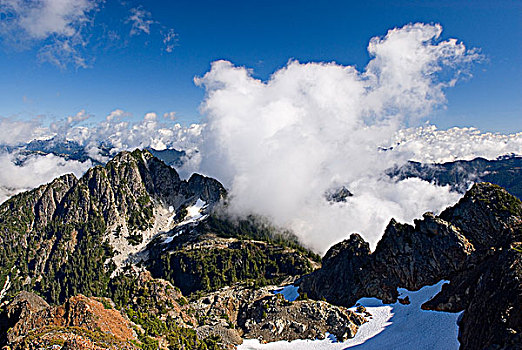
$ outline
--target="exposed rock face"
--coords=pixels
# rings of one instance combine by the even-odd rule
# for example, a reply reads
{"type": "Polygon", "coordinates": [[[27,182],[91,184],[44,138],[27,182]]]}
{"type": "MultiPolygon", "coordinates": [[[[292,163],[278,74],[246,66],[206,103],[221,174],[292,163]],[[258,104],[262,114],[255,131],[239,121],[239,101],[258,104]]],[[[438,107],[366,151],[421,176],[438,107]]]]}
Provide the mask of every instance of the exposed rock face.
{"type": "Polygon", "coordinates": [[[348,197],[352,197],[354,195],[344,186],[342,186],[342,187],[328,191],[325,194],[326,200],[332,203],[339,202],[346,202],[348,197]]]}
{"type": "Polygon", "coordinates": [[[51,307],[42,299],[31,293],[22,292],[7,306],[6,311],[1,317],[2,323],[12,325],[8,330],[3,328],[2,332],[5,336],[2,341],[13,349],[25,349],[40,348],[59,343],[68,344],[69,348],[80,345],[82,349],[136,349],[132,342],[138,340],[129,321],[118,311],[110,307],[110,301],[106,300],[106,305],[94,298],[89,298],[79,295],[71,298],[63,305],[51,307]]]}
{"type": "Polygon", "coordinates": [[[256,301],[248,307],[243,309],[239,316],[238,324],[244,331],[244,338],[255,338],[269,342],[281,340],[310,339],[323,339],[327,332],[335,336],[339,342],[354,337],[360,325],[366,322],[366,319],[359,315],[342,307],[336,307],[324,301],[302,300],[289,303],[280,296],[270,295],[256,301]]]}
{"type": "Polygon", "coordinates": [[[459,339],[462,349],[492,348],[497,349],[522,349],[522,253],[511,250],[507,250],[496,255],[493,260],[477,268],[477,270],[483,268],[485,272],[479,279],[474,287],[473,296],[466,308],[459,325],[459,339]]]}
{"type": "Polygon", "coordinates": [[[323,267],[299,281],[301,290],[314,298],[324,298],[334,304],[352,306],[360,297],[377,297],[388,303],[397,301],[397,287],[415,290],[448,278],[452,283],[443,287],[441,292],[422,307],[428,309],[454,312],[465,311],[459,324],[460,328],[459,339],[463,349],[506,349],[517,348],[521,345],[522,318],[521,314],[522,284],[521,254],[522,202],[495,184],[483,183],[476,185],[454,206],[447,209],[437,217],[430,213],[425,214],[423,220],[415,220],[415,226],[400,224],[392,220],[373,253],[359,235],[353,235],[347,240],[332,247],[323,259],[323,267]]]}
{"type": "Polygon", "coordinates": [[[350,338],[355,335],[360,325],[366,322],[365,318],[342,307],[337,307],[322,301],[306,300],[300,300],[292,302],[287,301],[280,295],[273,294],[274,287],[266,287],[258,289],[252,289],[244,286],[237,285],[211,293],[192,304],[196,312],[196,316],[202,323],[198,329],[198,333],[203,332],[220,335],[227,344],[233,345],[241,342],[241,338],[255,338],[269,342],[281,340],[310,339],[323,339],[327,332],[336,336],[338,340],[350,338]]]}
{"type": "Polygon", "coordinates": [[[351,306],[361,297],[374,296],[390,303],[395,302],[398,296],[397,286],[416,291],[425,285],[433,284],[447,277],[452,272],[461,268],[473,250],[472,246],[456,227],[430,213],[426,213],[423,220],[415,220],[415,226],[400,224],[392,219],[374,253],[370,252],[369,246],[358,234],[353,234],[349,239],[335,245],[328,251],[323,259],[323,268],[303,278],[300,285],[303,291],[307,292],[310,297],[318,299],[324,298],[337,305],[351,306]]]}
{"type": "Polygon", "coordinates": [[[488,250],[493,247],[497,248],[509,245],[514,237],[514,232],[522,223],[522,206],[520,201],[505,190],[498,186],[486,183],[475,184],[456,205],[445,210],[440,215],[441,218],[450,222],[459,228],[463,234],[473,245],[477,251],[476,256],[480,257],[488,250]]]}
{"type": "MultiPolygon", "coordinates": [[[[450,283],[445,285],[440,293],[423,305],[423,309],[454,312],[465,310],[459,323],[459,339],[462,349],[522,349],[522,253],[516,250],[517,246],[513,246],[493,253],[475,268],[466,273],[458,274],[450,283]]],[[[522,247],[520,241],[518,246],[522,247]]]]}
{"type": "Polygon", "coordinates": [[[48,303],[40,297],[30,292],[22,291],[6,306],[4,311],[0,315],[0,345],[5,344],[13,340],[19,332],[14,331],[15,336],[13,336],[13,332],[7,332],[13,327],[21,327],[18,324],[19,320],[24,319],[49,307],[48,303]]]}

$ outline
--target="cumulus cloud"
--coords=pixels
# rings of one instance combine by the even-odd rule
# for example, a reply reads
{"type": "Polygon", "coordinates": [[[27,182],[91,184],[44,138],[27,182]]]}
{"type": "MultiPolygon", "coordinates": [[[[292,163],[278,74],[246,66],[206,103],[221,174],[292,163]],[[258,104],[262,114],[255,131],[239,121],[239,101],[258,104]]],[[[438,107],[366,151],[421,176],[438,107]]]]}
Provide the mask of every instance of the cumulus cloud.
{"type": "Polygon", "coordinates": [[[149,35],[153,40],[157,40],[166,52],[172,52],[177,44],[178,35],[172,28],[168,28],[152,18],[152,14],[142,6],[129,8],[127,4],[122,2],[120,8],[111,8],[115,12],[110,15],[120,16],[120,22],[129,24],[118,28],[108,28],[109,23],[103,23],[103,19],[95,17],[98,12],[105,10],[103,4],[105,0],[0,0],[0,37],[6,46],[20,50],[32,48],[37,48],[37,56],[41,62],[47,62],[63,69],[70,67],[83,68],[91,67],[95,60],[96,48],[103,46],[115,48],[114,41],[120,42],[119,48],[124,47],[131,38],[143,34],[149,35]],[[100,34],[92,30],[95,24],[99,27],[105,27],[104,34],[100,34]],[[94,47],[90,42],[97,42],[94,47]]]}
{"type": "Polygon", "coordinates": [[[92,16],[99,4],[99,0],[0,0],[0,12],[2,20],[0,22],[0,33],[4,41],[20,47],[30,46],[36,42],[44,42],[38,53],[39,59],[64,67],[71,63],[83,67],[87,66],[87,62],[81,51],[85,43],[83,30],[91,23],[92,16]]]}
{"type": "MultiPolygon", "coordinates": [[[[153,148],[159,150],[170,148],[192,150],[196,148],[200,141],[202,125],[195,124],[185,127],[166,118],[159,119],[157,114],[152,112],[145,115],[141,121],[136,122],[132,122],[127,118],[129,114],[121,110],[115,110],[108,115],[105,121],[89,127],[78,126],[69,128],[64,134],[67,139],[76,141],[87,149],[91,157],[102,162],[108,161],[99,147],[102,145],[110,147],[112,155],[123,150],[139,148],[153,148]]],[[[172,111],[166,115],[173,115],[172,111]]]]}
{"type": "Polygon", "coordinates": [[[437,187],[419,180],[410,180],[396,183],[383,176],[384,169],[406,160],[406,153],[379,151],[379,146],[391,142],[395,133],[405,125],[417,121],[445,102],[444,88],[451,86],[479,56],[454,39],[439,41],[442,28],[438,25],[411,24],[389,31],[385,36],[371,39],[368,50],[372,58],[363,71],[334,63],[302,63],[291,61],[265,81],[256,80],[249,69],[224,61],[214,62],[209,72],[195,82],[206,88],[206,98],[201,107],[208,121],[204,134],[202,169],[224,181],[231,190],[230,211],[239,215],[254,213],[268,216],[277,224],[291,228],[312,248],[321,251],[355,231],[361,232],[372,245],[376,243],[390,217],[409,222],[426,210],[438,210],[459,198],[447,188],[437,187]],[[324,192],[343,185],[355,194],[345,203],[330,204],[324,198],[324,192]]]}
{"type": "Polygon", "coordinates": [[[48,129],[41,126],[41,122],[37,119],[29,120],[19,120],[12,118],[4,118],[0,117],[0,145],[5,146],[14,146],[29,142],[34,139],[44,137],[49,137],[50,133],[48,129]]]}
{"type": "Polygon", "coordinates": [[[75,115],[66,117],[65,119],[51,123],[48,130],[59,138],[65,138],[68,131],[73,127],[90,118],[91,116],[84,111],[86,110],[82,110],[75,115]]]}
{"type": "Polygon", "coordinates": [[[185,126],[175,122],[175,112],[166,112],[161,119],[155,112],[146,113],[141,120],[133,121],[129,118],[132,114],[120,109],[116,109],[107,115],[104,121],[93,124],[85,124],[92,116],[83,110],[74,115],[69,116],[61,120],[51,122],[48,126],[44,125],[42,118],[28,121],[9,118],[0,118],[0,146],[22,146],[36,139],[49,139],[54,138],[61,141],[75,141],[86,150],[92,158],[103,163],[107,161],[109,157],[123,150],[131,150],[137,148],[153,148],[159,150],[170,148],[181,149],[191,153],[197,153],[201,138],[201,133],[204,125],[196,124],[185,126]]]}

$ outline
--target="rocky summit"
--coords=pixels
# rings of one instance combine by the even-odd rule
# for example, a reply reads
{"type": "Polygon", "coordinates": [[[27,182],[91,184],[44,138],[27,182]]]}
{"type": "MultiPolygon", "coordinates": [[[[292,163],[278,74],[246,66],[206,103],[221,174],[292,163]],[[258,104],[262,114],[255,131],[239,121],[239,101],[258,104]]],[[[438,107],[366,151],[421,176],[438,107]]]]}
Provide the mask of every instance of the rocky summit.
{"type": "Polygon", "coordinates": [[[55,306],[50,306],[41,298],[32,293],[26,292],[21,292],[7,305],[1,318],[7,324],[2,327],[2,342],[10,344],[10,349],[39,349],[48,348],[58,344],[65,349],[138,349],[136,345],[138,340],[129,320],[118,311],[114,309],[111,300],[91,298],[80,295],[69,298],[63,305],[55,306]]]}
{"type": "Polygon", "coordinates": [[[0,270],[0,279],[10,278],[11,292],[23,289],[29,289],[43,293],[50,302],[62,302],[69,297],[79,293],[90,295],[103,295],[111,276],[125,265],[134,264],[148,257],[143,247],[159,232],[169,230],[169,208],[175,212],[202,199],[210,208],[224,196],[225,191],[218,181],[195,174],[187,181],[181,180],[175,170],[152,156],[149,152],[137,150],[131,153],[122,151],[104,167],[98,166],[91,169],[79,180],[72,175],[65,175],[48,184],[13,197],[0,207],[0,255],[2,259],[0,270]]]}
{"type": "Polygon", "coordinates": [[[522,204],[519,200],[500,187],[489,183],[481,183],[473,186],[456,205],[447,209],[438,216],[427,212],[421,220],[416,220],[414,225],[400,224],[392,219],[373,253],[369,246],[359,235],[353,234],[349,239],[335,245],[324,255],[322,268],[299,280],[299,287],[312,298],[325,299],[333,304],[351,306],[361,297],[377,297],[388,303],[395,302],[398,296],[397,287],[416,290],[441,280],[449,280],[440,293],[424,305],[425,309],[454,312],[465,311],[459,323],[459,339],[462,349],[512,349],[521,347],[522,273],[520,266],[522,259],[522,204]]]}
{"type": "Polygon", "coordinates": [[[215,332],[220,329],[220,336],[232,345],[242,338],[254,338],[266,342],[282,340],[309,339],[323,339],[326,333],[334,335],[338,340],[342,340],[354,337],[359,327],[366,322],[366,318],[345,308],[332,305],[326,302],[306,299],[302,299],[291,302],[287,300],[280,294],[274,294],[274,287],[269,286],[255,289],[239,285],[226,287],[218,291],[210,293],[192,303],[197,318],[202,320],[202,325],[198,328],[198,332],[215,332]]]}

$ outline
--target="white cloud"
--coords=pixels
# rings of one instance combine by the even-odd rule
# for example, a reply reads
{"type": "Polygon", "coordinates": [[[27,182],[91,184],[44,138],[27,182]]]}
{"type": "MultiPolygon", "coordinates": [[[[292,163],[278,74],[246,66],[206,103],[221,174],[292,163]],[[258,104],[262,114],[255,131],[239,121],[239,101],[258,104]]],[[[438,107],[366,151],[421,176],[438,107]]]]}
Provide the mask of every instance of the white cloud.
{"type": "Polygon", "coordinates": [[[44,43],[38,54],[39,58],[62,67],[73,64],[80,68],[88,65],[87,60],[81,52],[85,42],[82,31],[86,26],[90,24],[91,18],[98,6],[98,0],[0,0],[0,12],[3,18],[0,22],[0,33],[4,41],[23,47],[31,45],[36,42],[44,43]]]}
{"type": "Polygon", "coordinates": [[[395,183],[383,176],[384,169],[407,160],[405,153],[379,151],[379,146],[390,143],[395,133],[406,123],[414,123],[445,102],[444,88],[453,85],[458,77],[478,55],[455,40],[438,41],[441,29],[438,25],[412,24],[388,32],[386,36],[371,39],[368,49],[372,58],[364,71],[334,63],[300,63],[294,60],[276,72],[265,82],[253,78],[251,71],[224,61],[213,62],[210,72],[195,81],[206,88],[206,98],[201,107],[208,121],[204,136],[202,169],[224,181],[231,189],[230,211],[237,214],[257,213],[268,216],[277,224],[292,228],[310,246],[321,251],[355,231],[361,232],[372,244],[376,243],[390,218],[408,221],[428,210],[438,210],[456,200],[458,195],[416,179],[395,183]],[[347,203],[331,205],[324,200],[324,193],[333,187],[345,185],[355,194],[347,203]]]}
{"type": "Polygon", "coordinates": [[[179,35],[172,28],[167,31],[167,32],[163,34],[163,43],[165,47],[165,51],[169,53],[171,53],[177,45],[179,35]]]}
{"type": "MultiPolygon", "coordinates": [[[[38,130],[40,135],[47,135],[47,138],[57,136],[64,139],[77,142],[84,147],[92,158],[102,162],[108,161],[99,146],[111,146],[111,156],[123,150],[131,150],[137,148],[154,148],[159,150],[170,148],[183,149],[190,153],[196,153],[201,140],[202,125],[195,124],[185,127],[178,123],[173,123],[171,117],[175,116],[175,112],[164,113],[165,118],[160,119],[156,113],[152,112],[145,114],[142,120],[133,123],[128,118],[131,114],[118,108],[107,115],[104,121],[88,126],[79,124],[91,116],[83,111],[57,122],[53,122],[47,127],[40,126],[38,130]]],[[[11,125],[19,129],[18,136],[0,133],[0,145],[3,137],[12,144],[17,144],[27,142],[34,138],[34,127],[39,124],[17,121],[0,119],[0,127],[4,122],[6,126],[11,125]]],[[[189,162],[191,171],[198,163],[193,164],[189,162]]]]}
{"type": "Polygon", "coordinates": [[[156,23],[152,18],[151,13],[147,11],[141,7],[131,8],[130,11],[131,15],[128,17],[127,21],[132,25],[130,33],[131,36],[140,34],[144,33],[148,35],[151,31],[150,26],[156,23]]]}
{"type": "Polygon", "coordinates": [[[0,117],[0,145],[7,146],[15,146],[19,144],[27,143],[36,138],[47,137],[51,134],[46,128],[42,128],[39,120],[35,119],[31,120],[18,120],[11,118],[4,118],[0,117]]]}
{"type": "MultiPolygon", "coordinates": [[[[188,127],[184,127],[179,124],[159,122],[156,113],[147,113],[142,120],[137,122],[132,122],[125,120],[130,114],[122,110],[118,109],[110,113],[103,122],[88,126],[79,124],[90,117],[85,111],[81,111],[60,121],[52,123],[48,126],[43,126],[41,120],[23,121],[6,118],[0,118],[0,146],[18,146],[26,144],[35,139],[48,139],[56,137],[60,140],[74,141],[83,147],[91,158],[104,163],[109,160],[100,147],[111,147],[111,156],[123,150],[132,150],[136,148],[154,148],[160,150],[167,148],[173,148],[186,151],[191,157],[186,164],[186,168],[178,170],[183,177],[188,177],[199,164],[197,146],[200,142],[202,126],[198,124],[194,124],[188,127]]],[[[91,161],[81,162],[65,159],[51,154],[46,156],[36,155],[20,157],[25,160],[20,164],[17,150],[9,152],[0,147],[0,203],[13,194],[36,187],[66,173],[74,173],[78,178],[92,165],[91,161]]]]}
{"type": "Polygon", "coordinates": [[[80,27],[84,24],[89,21],[88,13],[96,7],[96,1],[89,0],[6,0],[0,0],[0,8],[6,16],[6,20],[19,29],[23,30],[31,39],[45,39],[53,35],[68,37],[72,37],[77,34],[80,27]]]}
{"type": "Polygon", "coordinates": [[[434,125],[420,126],[422,127],[404,129],[397,132],[391,144],[393,148],[392,152],[401,153],[410,160],[428,163],[440,163],[457,160],[470,160],[478,157],[482,157],[488,159],[494,159],[501,155],[512,154],[522,155],[522,132],[507,135],[496,133],[483,133],[475,128],[453,128],[446,130],[440,130],[434,125]]]}
{"type": "Polygon", "coordinates": [[[92,117],[84,111],[86,110],[82,110],[75,115],[69,116],[61,120],[57,121],[51,122],[48,128],[48,133],[61,139],[65,139],[68,131],[75,126],[86,120],[92,117]]]}
{"type": "Polygon", "coordinates": [[[106,120],[108,121],[112,121],[116,119],[120,119],[123,117],[131,116],[130,115],[129,113],[124,111],[125,110],[117,109],[113,111],[108,115],[106,116],[106,120]]]}
{"type": "Polygon", "coordinates": [[[41,156],[37,155],[32,156],[26,159],[22,165],[17,164],[15,154],[0,153],[0,182],[0,203],[17,193],[34,188],[40,185],[50,182],[55,178],[64,174],[72,173],[79,177],[93,164],[89,161],[83,163],[76,161],[67,161],[60,157],[52,155],[41,156]]]}
{"type": "Polygon", "coordinates": [[[176,112],[172,111],[171,112],[167,112],[163,114],[163,117],[170,120],[174,121],[176,118],[176,112]]]}
{"type": "Polygon", "coordinates": [[[152,18],[151,13],[141,6],[130,8],[123,2],[121,7],[113,10],[112,16],[121,16],[120,21],[130,24],[130,29],[127,33],[128,28],[110,28],[100,17],[94,24],[94,18],[98,12],[104,10],[103,4],[105,0],[0,0],[0,37],[6,46],[18,49],[38,48],[37,56],[41,62],[48,62],[60,68],[65,69],[71,66],[78,68],[87,68],[92,66],[95,60],[96,49],[103,45],[112,48],[123,48],[131,38],[143,34],[150,35],[150,39],[158,41],[159,45],[163,44],[163,49],[169,53],[173,51],[178,42],[178,35],[173,29],[168,28],[152,18]],[[103,29],[104,34],[99,34],[92,30],[95,24],[103,29]],[[96,41],[96,47],[90,44],[96,41]]]}

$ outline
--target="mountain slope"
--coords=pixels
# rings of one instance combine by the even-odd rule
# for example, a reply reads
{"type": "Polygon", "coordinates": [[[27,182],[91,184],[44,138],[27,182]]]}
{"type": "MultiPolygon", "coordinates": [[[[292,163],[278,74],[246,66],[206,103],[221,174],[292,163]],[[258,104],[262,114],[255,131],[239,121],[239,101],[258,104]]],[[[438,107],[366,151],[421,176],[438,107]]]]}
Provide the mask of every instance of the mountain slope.
{"type": "Polygon", "coordinates": [[[218,202],[225,193],[223,187],[215,180],[194,174],[188,181],[182,181],[176,172],[147,151],[121,152],[104,167],[98,166],[91,169],[79,180],[72,175],[66,175],[32,191],[17,195],[0,206],[0,219],[1,245],[0,249],[2,280],[11,275],[11,291],[30,289],[40,292],[51,302],[63,302],[67,297],[80,293],[91,295],[104,295],[110,276],[117,268],[112,258],[121,265],[127,263],[132,251],[137,252],[158,232],[169,229],[167,215],[171,206],[174,212],[200,199],[212,205],[218,202]]]}
{"type": "MultiPolygon", "coordinates": [[[[19,321],[1,313],[14,304],[20,290],[35,293],[52,305],[67,303],[80,295],[111,298],[116,308],[135,322],[137,341],[143,349],[156,349],[159,345],[177,348],[181,346],[211,349],[241,342],[241,330],[225,329],[194,319],[192,307],[182,293],[190,294],[193,299],[208,292],[239,283],[248,288],[294,279],[299,275],[311,272],[318,264],[318,257],[301,246],[291,233],[281,231],[259,218],[233,220],[215,210],[222,206],[227,192],[218,181],[196,174],[182,181],[177,172],[147,151],[136,150],[119,154],[104,166],[95,166],[78,179],[72,175],[65,175],[33,190],[16,195],[0,206],[0,302],[0,333],[13,333],[14,324],[32,324],[32,314],[23,314],[19,321]],[[221,341],[219,337],[232,337],[221,341]]],[[[47,332],[47,324],[39,323],[42,335],[50,339],[57,339],[54,330],[47,332]]],[[[20,328],[19,339],[32,339],[27,328],[20,328]]],[[[68,329],[59,332],[73,338],[83,337],[68,329]]],[[[247,309],[253,300],[236,300],[247,309]]],[[[0,341],[17,347],[18,341],[6,339],[0,341]]]]}

